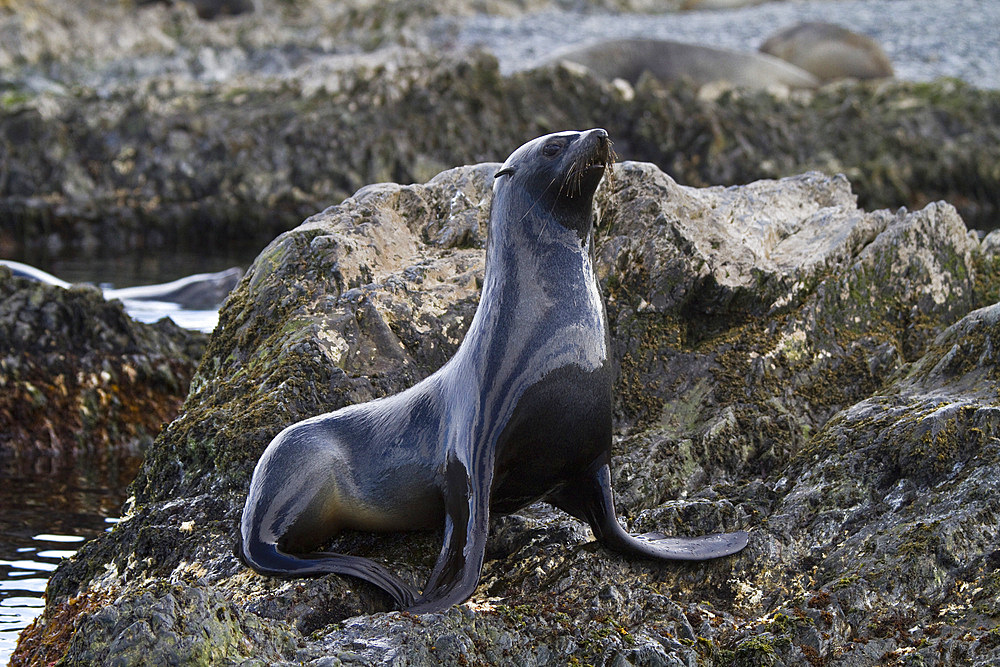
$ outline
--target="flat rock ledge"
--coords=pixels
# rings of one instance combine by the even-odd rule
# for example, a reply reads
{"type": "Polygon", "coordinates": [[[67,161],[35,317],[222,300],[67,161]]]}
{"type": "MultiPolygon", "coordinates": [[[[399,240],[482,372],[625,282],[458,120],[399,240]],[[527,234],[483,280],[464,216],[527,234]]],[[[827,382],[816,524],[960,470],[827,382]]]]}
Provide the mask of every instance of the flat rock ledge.
{"type": "MultiPolygon", "coordinates": [[[[596,545],[585,525],[542,504],[493,521],[483,581],[472,600],[445,613],[417,616],[391,611],[380,592],[342,577],[284,581],[262,577],[239,566],[231,550],[251,470],[270,438],[293,420],[402,389],[433,371],[455,350],[474,312],[483,273],[483,244],[495,163],[444,171],[424,185],[372,185],[279,237],[263,251],[225,305],[181,414],[158,436],[135,483],[125,520],[62,565],[49,582],[46,611],[22,636],[12,664],[221,664],[392,665],[466,664],[765,665],[984,664],[1000,660],[1000,521],[1000,406],[996,360],[1000,346],[1000,272],[993,235],[979,242],[948,203],[934,203],[916,211],[860,211],[847,179],[815,173],[727,188],[683,188],[650,163],[621,163],[598,192],[597,258],[618,365],[614,470],[619,505],[630,530],[690,534],[746,528],[751,545],[739,556],[703,564],[631,562],[596,545]]],[[[404,577],[422,583],[439,548],[440,534],[345,535],[331,547],[373,557],[404,577]]]]}

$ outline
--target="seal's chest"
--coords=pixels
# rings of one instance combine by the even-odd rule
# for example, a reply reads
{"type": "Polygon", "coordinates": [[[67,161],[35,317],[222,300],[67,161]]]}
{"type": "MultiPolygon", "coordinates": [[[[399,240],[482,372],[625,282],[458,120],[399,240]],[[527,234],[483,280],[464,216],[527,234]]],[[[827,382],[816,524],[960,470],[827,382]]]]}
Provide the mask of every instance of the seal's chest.
{"type": "Polygon", "coordinates": [[[497,443],[493,503],[502,511],[510,511],[540,498],[584,470],[610,447],[612,412],[611,408],[610,373],[605,365],[594,371],[586,371],[577,366],[565,366],[551,373],[521,396],[510,419],[501,433],[497,443]]]}

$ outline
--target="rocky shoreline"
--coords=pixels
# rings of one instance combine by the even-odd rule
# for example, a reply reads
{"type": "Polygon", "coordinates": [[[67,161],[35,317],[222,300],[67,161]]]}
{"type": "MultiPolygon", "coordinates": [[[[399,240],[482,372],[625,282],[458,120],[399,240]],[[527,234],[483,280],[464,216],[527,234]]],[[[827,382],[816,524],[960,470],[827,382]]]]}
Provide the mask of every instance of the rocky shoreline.
{"type": "MultiPolygon", "coordinates": [[[[1000,557],[997,544],[1000,419],[996,349],[1000,276],[1000,93],[952,80],[840,82],[813,91],[706,89],[642,78],[634,85],[604,81],[577,67],[508,68],[494,53],[447,50],[465,38],[457,27],[529,11],[581,13],[561,2],[288,2],[206,22],[209,2],[0,2],[0,251],[149,252],[178,247],[232,246],[264,248],[224,306],[212,337],[133,321],[93,288],[65,289],[21,281],[0,268],[0,431],[4,456],[88,448],[149,447],[121,523],[62,564],[48,584],[46,611],[23,633],[12,664],[552,664],[984,664],[1000,660],[1000,557]],[[614,460],[617,501],[629,529],[688,535],[747,528],[751,546],[737,557],[712,563],[665,565],[627,561],[596,546],[584,525],[542,504],[493,522],[482,584],[470,604],[422,617],[392,612],[378,592],[340,577],[278,582],[247,571],[231,551],[251,469],[270,438],[293,420],[401,390],[437,369],[455,350],[477,306],[494,162],[534,135],[587,126],[607,127],[622,159],[598,194],[597,262],[618,367],[614,460]]],[[[424,581],[441,541],[433,534],[343,536],[332,548],[373,557],[412,582],[424,581]]],[[[589,12],[650,10],[645,0],[588,3],[589,12]]]]}
{"type": "MultiPolygon", "coordinates": [[[[926,661],[969,662],[999,658],[994,593],[999,429],[994,332],[1000,270],[992,235],[980,243],[949,204],[935,203],[915,212],[863,211],[845,178],[810,174],[728,188],[684,188],[651,164],[625,162],[597,194],[601,217],[596,252],[618,363],[615,463],[617,498],[631,530],[686,534],[748,528],[752,539],[745,553],[719,562],[669,566],[627,561],[594,546],[581,523],[541,505],[493,523],[483,582],[471,604],[419,618],[386,610],[386,599],[359,584],[337,577],[286,582],[261,577],[238,565],[231,548],[250,470],[269,438],[292,420],[404,388],[437,367],[455,348],[476,304],[493,163],[450,170],[419,186],[370,186],[276,239],[258,258],[225,306],[181,415],[157,439],[133,488],[134,502],[110,536],[89,543],[52,577],[45,614],[23,635],[13,664],[58,660],[67,665],[146,658],[190,664],[471,664],[563,662],[661,664],[871,664],[916,654],[926,661]]],[[[341,537],[334,547],[375,558],[408,579],[422,581],[440,543],[436,535],[358,535],[341,537]]]]}
{"type": "Polygon", "coordinates": [[[139,324],[128,317],[119,301],[106,301],[97,288],[77,287],[67,289],[13,276],[8,268],[0,266],[0,373],[0,456],[29,457],[40,454],[66,456],[125,448],[140,449],[148,445],[166,423],[176,415],[207,340],[206,335],[182,329],[166,318],[154,325],[139,324]]]}
{"type": "Polygon", "coordinates": [[[390,64],[364,65],[330,74],[330,81],[284,82],[272,86],[120,91],[109,96],[85,91],[59,101],[59,110],[46,118],[39,98],[12,104],[0,118],[0,134],[32,140],[8,141],[0,212],[8,221],[6,243],[22,247],[53,243],[82,252],[90,248],[121,250],[260,244],[366,184],[376,182],[422,182],[447,165],[502,159],[509,146],[560,127],[605,126],[616,139],[616,151],[624,158],[654,162],[688,185],[740,183],[816,170],[850,175],[865,208],[918,208],[939,198],[954,202],[971,227],[988,231],[997,225],[1000,176],[993,167],[1000,159],[1000,93],[980,90],[952,81],[923,84],[899,82],[842,84],[782,99],[766,93],[728,94],[707,101],[690,87],[647,80],[629,91],[559,65],[502,78],[495,59],[485,54],[459,61],[400,51],[390,64]]]}
{"type": "Polygon", "coordinates": [[[0,82],[0,214],[5,220],[0,246],[14,255],[43,248],[88,253],[201,247],[259,248],[312,213],[340,201],[365,184],[376,182],[422,182],[449,166],[501,159],[526,138],[566,127],[604,126],[613,134],[621,159],[652,161],[687,185],[739,184],[816,170],[849,175],[864,208],[919,208],[940,198],[954,203],[969,226],[986,232],[997,226],[999,94],[953,81],[840,83],[787,95],[725,91],[705,95],[684,85],[647,80],[635,87],[614,85],[557,65],[506,74],[493,53],[456,50],[441,22],[447,6],[429,15],[405,4],[378,11],[348,4],[335,11],[315,3],[204,22],[187,3],[93,10],[90,14],[57,14],[28,29],[32,13],[15,2],[1,26],[11,38],[6,57],[11,67],[0,82]],[[116,16],[122,25],[120,40],[96,41],[75,61],[53,44],[56,18],[68,38],[87,27],[107,29],[116,16]]]}

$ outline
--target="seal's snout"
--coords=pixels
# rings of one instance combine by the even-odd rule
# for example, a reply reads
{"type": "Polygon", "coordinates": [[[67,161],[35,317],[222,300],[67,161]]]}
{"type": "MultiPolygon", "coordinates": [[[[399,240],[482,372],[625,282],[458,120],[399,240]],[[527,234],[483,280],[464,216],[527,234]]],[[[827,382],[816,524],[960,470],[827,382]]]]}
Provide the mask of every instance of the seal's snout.
{"type": "Polygon", "coordinates": [[[591,156],[589,167],[604,167],[609,165],[614,162],[615,156],[611,147],[612,143],[606,130],[602,128],[595,128],[584,133],[583,137],[586,143],[592,146],[593,155],[591,156]]]}
{"type": "Polygon", "coordinates": [[[585,132],[584,137],[586,140],[591,141],[599,145],[606,145],[610,143],[608,132],[602,128],[597,128],[585,132]]]}
{"type": "Polygon", "coordinates": [[[608,132],[601,127],[583,132],[582,138],[586,154],[585,163],[581,165],[583,169],[597,169],[602,170],[614,162],[616,158],[608,132]]]}
{"type": "Polygon", "coordinates": [[[571,161],[559,193],[571,199],[577,199],[583,196],[592,196],[608,166],[614,162],[615,158],[608,132],[600,127],[576,134],[570,145],[569,154],[571,161]]]}

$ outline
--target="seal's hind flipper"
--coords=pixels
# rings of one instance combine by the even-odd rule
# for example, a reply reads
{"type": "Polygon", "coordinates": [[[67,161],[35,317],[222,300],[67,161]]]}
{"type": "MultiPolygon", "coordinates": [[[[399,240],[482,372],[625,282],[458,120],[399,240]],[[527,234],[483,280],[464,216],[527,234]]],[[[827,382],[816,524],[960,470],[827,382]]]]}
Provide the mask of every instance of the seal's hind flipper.
{"type": "Polygon", "coordinates": [[[636,536],[625,531],[618,522],[614,508],[610,474],[607,456],[603,454],[581,477],[566,484],[547,499],[561,509],[589,523],[598,541],[611,549],[625,554],[647,558],[666,560],[704,560],[731,555],[743,549],[748,544],[748,534],[744,531],[695,537],[667,537],[660,533],[648,533],[636,536]]]}
{"type": "Polygon", "coordinates": [[[704,560],[731,555],[740,551],[747,546],[749,537],[747,532],[742,530],[729,533],[723,533],[692,537],[669,537],[659,533],[648,533],[636,536],[628,535],[633,539],[644,544],[646,548],[654,551],[654,557],[658,558],[676,560],[704,560]]]}

